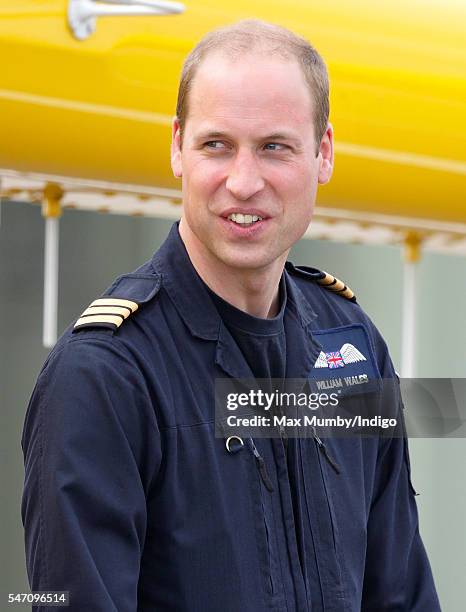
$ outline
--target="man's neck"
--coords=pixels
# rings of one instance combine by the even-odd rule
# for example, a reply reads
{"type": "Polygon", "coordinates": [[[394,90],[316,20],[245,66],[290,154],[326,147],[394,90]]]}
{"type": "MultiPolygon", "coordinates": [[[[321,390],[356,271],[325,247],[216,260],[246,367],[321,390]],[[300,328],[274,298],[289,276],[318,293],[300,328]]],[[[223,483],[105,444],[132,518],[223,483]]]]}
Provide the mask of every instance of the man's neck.
{"type": "Polygon", "coordinates": [[[262,318],[273,318],[278,312],[280,307],[279,298],[279,285],[287,253],[267,266],[259,269],[236,268],[229,266],[214,256],[197,238],[186,223],[182,221],[179,227],[179,232],[195,270],[212,291],[229,303],[237,308],[254,316],[262,318]]]}

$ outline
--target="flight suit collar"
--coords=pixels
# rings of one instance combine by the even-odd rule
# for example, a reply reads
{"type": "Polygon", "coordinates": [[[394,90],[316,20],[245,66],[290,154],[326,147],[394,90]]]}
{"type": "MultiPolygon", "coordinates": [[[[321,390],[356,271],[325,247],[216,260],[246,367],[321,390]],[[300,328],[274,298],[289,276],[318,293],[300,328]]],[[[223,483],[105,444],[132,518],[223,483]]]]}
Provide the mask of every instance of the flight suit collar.
{"type": "MultiPolygon", "coordinates": [[[[217,342],[216,361],[228,375],[238,378],[254,378],[252,372],[226,327],[223,323],[215,305],[209,295],[205,285],[192,264],[178,230],[178,221],[172,227],[166,240],[151,260],[152,267],[162,278],[162,284],[180,315],[193,336],[203,339],[217,342]]],[[[287,307],[285,313],[285,324],[287,335],[287,377],[305,377],[314,363],[320,350],[320,345],[312,336],[310,324],[317,316],[311,305],[288,272],[284,270],[287,293],[287,307]]]]}
{"type": "Polygon", "coordinates": [[[313,334],[310,323],[317,318],[317,314],[290,274],[285,269],[284,272],[287,285],[287,291],[288,299],[285,320],[286,344],[286,378],[306,379],[310,374],[322,347],[313,334]]]}
{"type": "Polygon", "coordinates": [[[221,320],[217,310],[209,295],[204,283],[197,273],[191,262],[178,230],[178,221],[172,227],[168,236],[160,248],[154,255],[151,262],[154,269],[162,278],[162,287],[166,290],[174,305],[190,331],[192,335],[207,340],[218,340],[219,330],[221,320]]]}

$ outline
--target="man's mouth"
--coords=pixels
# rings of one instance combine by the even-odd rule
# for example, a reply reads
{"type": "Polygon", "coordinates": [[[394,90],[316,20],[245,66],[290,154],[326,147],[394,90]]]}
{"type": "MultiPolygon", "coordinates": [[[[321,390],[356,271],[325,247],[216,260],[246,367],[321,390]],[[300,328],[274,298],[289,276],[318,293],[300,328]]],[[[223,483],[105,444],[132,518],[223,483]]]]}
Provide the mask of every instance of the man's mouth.
{"type": "Polygon", "coordinates": [[[253,225],[259,221],[262,221],[263,219],[261,216],[257,215],[237,213],[233,213],[228,215],[228,219],[232,221],[236,224],[242,227],[248,227],[253,225]]]}

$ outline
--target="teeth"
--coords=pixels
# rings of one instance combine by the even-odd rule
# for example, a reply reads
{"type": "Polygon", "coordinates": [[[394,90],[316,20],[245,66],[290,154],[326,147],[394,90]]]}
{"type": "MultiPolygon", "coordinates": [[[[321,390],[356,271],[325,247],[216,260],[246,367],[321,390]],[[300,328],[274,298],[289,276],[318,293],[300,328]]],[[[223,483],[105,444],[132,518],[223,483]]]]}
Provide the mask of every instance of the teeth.
{"type": "Polygon", "coordinates": [[[262,221],[262,217],[255,215],[246,214],[238,213],[233,213],[228,216],[228,219],[236,223],[244,225],[249,225],[258,221],[262,221]]]}

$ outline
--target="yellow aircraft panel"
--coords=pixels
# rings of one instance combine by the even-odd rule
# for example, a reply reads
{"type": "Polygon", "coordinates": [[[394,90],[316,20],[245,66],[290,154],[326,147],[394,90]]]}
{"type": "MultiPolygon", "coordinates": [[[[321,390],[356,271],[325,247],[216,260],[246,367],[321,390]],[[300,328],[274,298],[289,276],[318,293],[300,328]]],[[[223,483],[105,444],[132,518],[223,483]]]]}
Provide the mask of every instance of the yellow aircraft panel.
{"type": "Polygon", "coordinates": [[[320,206],[466,222],[466,2],[455,0],[386,0],[378,2],[360,0],[314,3],[307,0],[263,0],[224,2],[209,0],[188,0],[183,15],[98,17],[95,31],[85,40],[76,40],[67,23],[67,0],[0,0],[0,168],[179,189],[169,167],[170,122],[175,109],[177,84],[183,58],[201,36],[210,29],[242,18],[255,17],[282,24],[305,36],[320,50],[328,64],[331,77],[331,120],[335,128],[337,151],[335,174],[330,184],[319,191],[320,206]]]}

